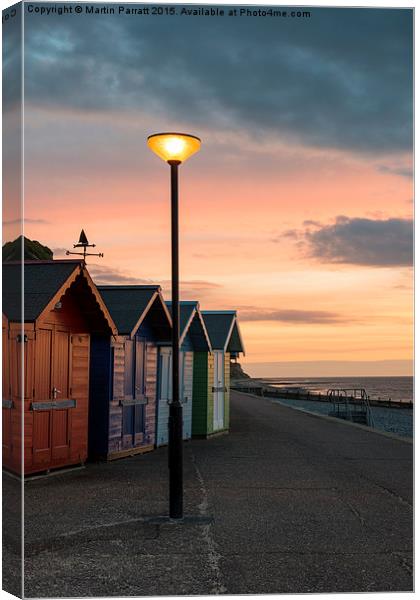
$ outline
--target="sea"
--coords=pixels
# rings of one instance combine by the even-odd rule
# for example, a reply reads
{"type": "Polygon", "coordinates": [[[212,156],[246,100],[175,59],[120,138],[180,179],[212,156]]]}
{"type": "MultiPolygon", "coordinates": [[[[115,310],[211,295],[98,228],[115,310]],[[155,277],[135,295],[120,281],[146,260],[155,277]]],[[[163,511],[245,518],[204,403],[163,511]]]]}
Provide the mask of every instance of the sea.
{"type": "Polygon", "coordinates": [[[391,400],[399,402],[413,402],[414,398],[413,391],[413,377],[403,376],[395,376],[393,377],[338,377],[306,378],[302,377],[298,378],[265,378],[259,380],[269,385],[283,389],[308,391],[316,393],[326,394],[329,389],[334,388],[365,389],[371,400],[391,400]]]}
{"type": "MultiPolygon", "coordinates": [[[[371,400],[389,400],[398,401],[403,404],[414,401],[413,392],[413,377],[343,377],[325,378],[269,378],[260,380],[267,384],[283,390],[291,389],[326,394],[329,389],[334,388],[365,389],[371,400]]],[[[404,437],[413,437],[413,408],[397,408],[374,406],[371,409],[374,421],[373,428],[404,437]]],[[[298,409],[328,415],[330,411],[329,403],[310,400],[288,399],[286,396],[273,401],[298,409]]]]}

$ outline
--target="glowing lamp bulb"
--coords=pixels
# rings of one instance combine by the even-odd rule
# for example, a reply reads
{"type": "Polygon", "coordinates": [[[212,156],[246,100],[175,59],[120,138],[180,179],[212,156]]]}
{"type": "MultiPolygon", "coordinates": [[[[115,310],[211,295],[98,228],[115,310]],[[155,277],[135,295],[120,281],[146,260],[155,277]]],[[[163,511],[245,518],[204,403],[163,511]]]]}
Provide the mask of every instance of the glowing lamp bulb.
{"type": "Polygon", "coordinates": [[[154,134],[148,137],[148,146],[154,153],[162,159],[167,162],[173,161],[178,163],[182,163],[199,150],[201,145],[201,140],[197,137],[192,135],[180,133],[161,133],[157,134],[154,134]]]}

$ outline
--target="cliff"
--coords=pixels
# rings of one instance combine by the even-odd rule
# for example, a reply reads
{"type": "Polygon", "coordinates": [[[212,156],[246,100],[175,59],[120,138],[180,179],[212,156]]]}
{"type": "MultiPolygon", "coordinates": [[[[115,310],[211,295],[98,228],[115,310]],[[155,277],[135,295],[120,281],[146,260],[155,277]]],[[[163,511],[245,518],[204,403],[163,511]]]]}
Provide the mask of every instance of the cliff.
{"type": "Polygon", "coordinates": [[[240,364],[240,363],[231,362],[230,365],[230,371],[231,379],[250,379],[250,376],[244,372],[240,364]]]}

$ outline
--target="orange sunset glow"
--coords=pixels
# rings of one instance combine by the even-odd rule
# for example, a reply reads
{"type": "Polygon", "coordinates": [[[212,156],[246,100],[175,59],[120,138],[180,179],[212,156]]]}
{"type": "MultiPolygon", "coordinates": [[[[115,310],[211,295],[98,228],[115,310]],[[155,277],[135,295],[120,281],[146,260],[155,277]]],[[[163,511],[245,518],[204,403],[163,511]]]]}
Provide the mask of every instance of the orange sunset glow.
{"type": "MultiPolygon", "coordinates": [[[[349,50],[346,31],[332,36],[330,48],[321,34],[340,14],[335,9],[320,9],[327,19],[313,18],[310,24],[288,23],[284,41],[278,38],[274,25],[255,21],[216,24],[211,39],[197,18],[179,24],[205,40],[193,56],[180,46],[175,73],[166,67],[157,40],[173,48],[168,19],[156,20],[153,37],[146,32],[146,24],[116,17],[106,21],[115,34],[114,55],[106,48],[108,35],[98,29],[88,38],[82,20],[60,17],[60,41],[54,28],[44,30],[42,42],[36,32],[46,24],[31,16],[27,30],[31,69],[26,69],[25,150],[25,235],[50,247],[58,259],[76,242],[82,226],[105,258],[87,261],[95,283],[161,283],[166,298],[170,299],[170,232],[169,169],[147,149],[147,136],[157,131],[185,131],[202,138],[201,150],[180,168],[180,251],[181,299],[199,300],[202,309],[237,309],[246,352],[241,364],[252,375],[279,375],[278,363],[302,363],[292,374],[306,376],[309,362],[319,375],[382,375],[386,360],[386,375],[410,375],[412,355],[412,159],[409,118],[411,77],[408,20],[402,14],[392,19],[383,11],[373,20],[364,8],[347,21],[348,30],[361,39],[376,35],[381,38],[381,67],[377,63],[376,50],[365,56],[356,39],[349,50]],[[153,75],[139,58],[149,52],[156,62],[154,89],[146,84],[153,75]],[[68,75],[75,63],[80,64],[71,86],[59,87],[60,68],[68,75]],[[242,46],[251,63],[243,69],[236,51],[242,46]],[[267,61],[272,67],[265,81],[258,68],[267,61]],[[138,60],[126,58],[129,45],[138,60]],[[182,87],[193,90],[182,98],[182,87]],[[301,58],[311,51],[312,62],[301,58]],[[378,83],[370,79],[379,70],[378,83]]],[[[5,212],[4,242],[17,237],[5,212]]]]}

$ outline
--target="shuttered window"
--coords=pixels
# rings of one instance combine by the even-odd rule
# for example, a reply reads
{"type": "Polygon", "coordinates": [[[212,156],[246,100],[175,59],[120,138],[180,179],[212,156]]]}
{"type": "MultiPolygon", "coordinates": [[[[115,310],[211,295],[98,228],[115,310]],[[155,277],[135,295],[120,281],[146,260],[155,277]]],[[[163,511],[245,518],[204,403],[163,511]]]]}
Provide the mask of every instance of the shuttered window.
{"type": "Polygon", "coordinates": [[[145,406],[142,404],[138,404],[140,405],[135,405],[135,417],[134,415],[135,424],[134,422],[135,428],[135,433],[140,433],[144,432],[144,418],[145,406]]]}
{"type": "Polygon", "coordinates": [[[135,397],[138,401],[144,399],[145,395],[145,344],[142,340],[136,339],[135,362],[135,397]]]}
{"type": "Polygon", "coordinates": [[[124,382],[124,395],[126,400],[145,400],[145,370],[146,372],[145,364],[146,358],[145,345],[144,341],[136,338],[135,340],[125,340],[125,359],[124,382]]]}
{"type": "Polygon", "coordinates": [[[134,344],[133,340],[125,340],[125,356],[124,379],[124,394],[127,399],[134,397],[134,344]]]}

